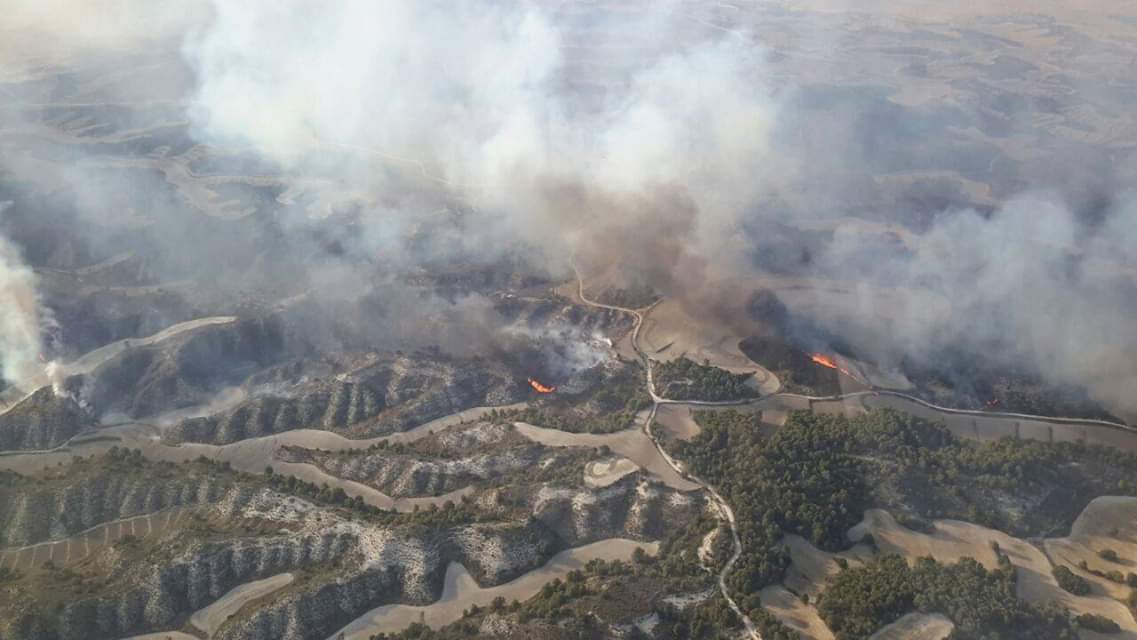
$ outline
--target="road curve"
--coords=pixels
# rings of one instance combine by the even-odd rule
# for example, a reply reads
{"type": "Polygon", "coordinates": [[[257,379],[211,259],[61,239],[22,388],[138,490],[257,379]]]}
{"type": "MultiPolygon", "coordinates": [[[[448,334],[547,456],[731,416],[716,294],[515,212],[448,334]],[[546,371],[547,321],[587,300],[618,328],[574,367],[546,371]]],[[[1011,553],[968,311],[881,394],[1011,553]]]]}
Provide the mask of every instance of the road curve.
{"type": "MultiPolygon", "coordinates": [[[[576,276],[578,285],[578,296],[582,303],[594,307],[628,313],[635,317],[631,342],[633,349],[643,363],[646,373],[646,388],[653,402],[652,410],[643,425],[643,431],[653,443],[661,456],[677,473],[702,487],[711,497],[720,515],[730,526],[734,550],[732,555],[718,575],[719,589],[729,606],[742,622],[752,640],[763,640],[754,624],[733,599],[726,584],[726,577],[741,555],[742,546],[733,510],[712,485],[685,471],[684,466],[665,451],[652,429],[659,405],[679,402],[660,397],[655,391],[651,359],[639,346],[639,336],[643,321],[643,313],[658,304],[659,300],[644,309],[633,309],[600,303],[585,297],[583,279],[574,264],[573,269],[576,276]]],[[[733,401],[721,402],[697,401],[689,404],[696,404],[710,406],[728,406],[742,404],[733,401]]]]}

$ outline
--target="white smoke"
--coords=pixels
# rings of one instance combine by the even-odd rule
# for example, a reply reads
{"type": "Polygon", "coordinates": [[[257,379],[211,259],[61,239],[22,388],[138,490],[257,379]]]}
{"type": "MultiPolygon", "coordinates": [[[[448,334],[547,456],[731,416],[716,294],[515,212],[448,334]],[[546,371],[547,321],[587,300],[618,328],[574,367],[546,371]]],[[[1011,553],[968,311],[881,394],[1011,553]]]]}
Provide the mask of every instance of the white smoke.
{"type": "MultiPolygon", "coordinates": [[[[33,271],[24,264],[19,249],[0,235],[0,329],[0,375],[6,383],[24,391],[31,391],[44,382],[44,366],[40,359],[42,340],[41,330],[45,323],[50,322],[50,317],[41,307],[36,288],[36,277],[33,271]]],[[[0,215],[11,204],[0,202],[0,215]]]]}
{"type": "MultiPolygon", "coordinates": [[[[974,149],[956,136],[987,122],[964,101],[946,108],[910,108],[885,97],[867,98],[845,68],[819,64],[779,78],[783,94],[772,91],[755,37],[692,26],[690,4],[664,0],[609,12],[594,3],[512,3],[428,0],[342,0],[316,5],[295,0],[212,0],[212,4],[114,0],[106,21],[90,26],[90,8],[75,0],[17,3],[13,25],[74,59],[90,48],[133,48],[172,31],[194,73],[188,117],[203,155],[246,152],[283,171],[291,201],[318,202],[307,211],[321,218],[291,228],[293,209],[273,211],[291,245],[299,266],[285,271],[268,261],[264,278],[298,282],[324,301],[347,303],[374,286],[375,271],[390,279],[418,267],[519,256],[557,276],[573,255],[586,273],[614,264],[665,294],[685,298],[691,308],[713,309],[704,297],[745,298],[721,283],[754,275],[753,245],[769,238],[773,256],[760,270],[811,275],[854,293],[836,309],[815,304],[816,319],[860,348],[885,356],[926,355],[954,345],[992,357],[1021,359],[1056,382],[1085,385],[1112,406],[1130,406],[1137,373],[1133,352],[1134,206],[1117,206],[1092,230],[1054,196],[1013,199],[992,216],[962,209],[910,224],[902,253],[876,233],[838,233],[815,244],[775,228],[807,229],[824,216],[872,217],[879,175],[947,161],[950,171],[993,172],[991,207],[1011,189],[1061,187],[1059,174],[1097,172],[1100,165],[1057,153],[1036,153],[1033,170],[1008,178],[1015,160],[991,149],[974,149]],[[310,237],[339,228],[340,254],[313,251],[310,237]],[[814,98],[791,103],[794,83],[813,84],[814,98]],[[339,211],[352,211],[351,225],[340,225],[339,211]],[[854,325],[877,337],[852,335],[854,325]]],[[[391,313],[374,331],[438,334],[441,327],[496,323],[489,304],[471,299],[455,305],[388,293],[391,309],[420,308],[426,313],[391,313]]],[[[199,226],[189,211],[187,221],[155,223],[155,250],[151,266],[178,256],[189,271],[220,263],[244,246],[218,234],[183,237],[199,226]]],[[[66,172],[96,223],[128,210],[109,195],[162,191],[166,177],[130,175],[111,182],[72,163],[66,172]]],[[[0,45],[0,71],[41,68],[22,43],[0,45]]],[[[16,340],[31,356],[5,355],[5,377],[33,371],[38,335],[16,340]]],[[[832,27],[818,20],[803,49],[827,50],[832,27]]],[[[1036,131],[1035,117],[1026,109],[1006,115],[1012,130],[1036,131]]],[[[5,331],[10,337],[44,322],[33,312],[5,331]]],[[[127,101],[156,92],[147,77],[127,90],[127,101]]],[[[739,10],[739,22],[760,25],[768,9],[739,10]]],[[[476,342],[460,330],[442,345],[476,342]]],[[[152,209],[176,209],[177,200],[162,198],[152,209]]],[[[19,175],[46,176],[38,162],[19,175]]],[[[1070,114],[1085,99],[1069,96],[1070,114]]],[[[10,152],[4,163],[33,154],[10,152]]],[[[905,208],[885,190],[881,199],[905,208]]]]}
{"type": "MultiPolygon", "coordinates": [[[[752,273],[752,237],[739,229],[780,223],[779,215],[822,216],[811,207],[755,212],[754,207],[780,191],[799,201],[837,203],[837,216],[852,190],[838,177],[857,168],[858,152],[881,154],[898,150],[860,149],[853,143],[855,123],[806,122],[823,133],[821,147],[775,152],[775,140],[793,126],[765,80],[761,48],[746,34],[672,39],[671,19],[683,13],[675,3],[659,2],[654,18],[639,26],[608,17],[631,49],[607,49],[599,68],[622,70],[593,77],[572,67],[573,32],[546,6],[459,2],[345,0],[314,8],[299,1],[215,0],[215,21],[186,51],[200,72],[194,119],[203,140],[248,145],[298,175],[328,175],[355,190],[381,192],[388,187],[377,168],[397,158],[476,206],[459,238],[465,249],[492,254],[528,247],[554,271],[572,254],[588,269],[614,260],[668,294],[684,296],[702,308],[720,276],[752,273]],[[574,80],[597,81],[583,91],[565,89],[574,80]]],[[[1132,255],[1131,247],[1117,245],[1117,228],[1086,237],[1072,214],[1049,197],[1015,199],[995,216],[952,211],[914,242],[911,254],[882,254],[878,236],[836,235],[819,257],[817,271],[858,291],[854,305],[821,314],[837,334],[861,327],[878,334],[857,343],[881,355],[924,355],[956,345],[979,352],[988,344],[1058,382],[1084,385],[1109,406],[1131,408],[1125,392],[1135,381],[1131,311],[1091,259],[1077,272],[1069,272],[1070,253],[1132,255]]],[[[410,227],[422,211],[385,210],[372,226],[410,227]]],[[[1106,221],[1126,233],[1132,226],[1122,211],[1106,221]]]]}
{"type": "Polygon", "coordinates": [[[1125,417],[1137,416],[1137,325],[1132,321],[1137,311],[1133,282],[1137,272],[1137,259],[1132,249],[1137,231],[1137,206],[1131,201],[1110,211],[1101,227],[1087,227],[1053,194],[1037,193],[1014,198],[990,216],[963,210],[945,216],[923,234],[909,236],[906,252],[872,251],[861,236],[839,234],[821,259],[820,269],[859,282],[858,307],[844,309],[858,325],[884,327],[878,336],[883,350],[912,357],[931,356],[952,349],[967,349],[1006,364],[1014,364],[1054,382],[1087,389],[1094,398],[1125,417]],[[892,296],[900,289],[927,293],[940,303],[898,304],[892,296]]]}
{"type": "Polygon", "coordinates": [[[598,332],[590,331],[574,325],[559,321],[536,326],[524,323],[513,323],[500,329],[500,335],[507,340],[518,340],[539,350],[544,360],[544,365],[550,373],[562,379],[574,373],[590,369],[614,359],[615,353],[611,346],[611,341],[598,332]]]}
{"type": "Polygon", "coordinates": [[[93,52],[128,51],[143,47],[160,47],[189,26],[202,20],[209,6],[201,0],[180,0],[176,2],[154,2],[150,0],[102,0],[96,3],[77,0],[8,0],[3,4],[4,20],[0,27],[0,80],[34,77],[42,73],[47,64],[85,64],[84,56],[93,52]]]}
{"type": "MultiPolygon", "coordinates": [[[[213,23],[185,49],[198,70],[199,85],[192,113],[199,137],[212,143],[248,145],[298,176],[324,175],[345,191],[382,193],[384,168],[393,164],[425,175],[475,206],[476,215],[463,227],[463,248],[495,255],[525,247],[555,268],[564,266],[569,255],[602,255],[615,243],[635,248],[623,253],[670,264],[682,253],[717,262],[738,257],[728,241],[744,212],[768,176],[769,136],[776,106],[763,82],[758,48],[740,37],[704,38],[686,47],[666,42],[672,2],[658,2],[658,18],[647,25],[629,24],[625,36],[639,47],[631,53],[612,52],[604,85],[574,92],[564,85],[583,73],[566,67],[566,35],[545,6],[509,3],[347,0],[315,6],[296,0],[216,0],[213,23]]],[[[406,227],[405,217],[424,216],[426,211],[377,211],[372,227],[406,227]]]]}

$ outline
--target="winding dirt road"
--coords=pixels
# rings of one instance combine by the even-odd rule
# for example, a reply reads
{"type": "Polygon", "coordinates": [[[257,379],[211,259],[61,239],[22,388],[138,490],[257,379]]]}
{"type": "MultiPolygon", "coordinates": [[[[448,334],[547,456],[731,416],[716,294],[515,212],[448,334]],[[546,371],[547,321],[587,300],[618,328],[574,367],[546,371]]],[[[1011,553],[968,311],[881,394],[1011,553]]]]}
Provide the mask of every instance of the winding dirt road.
{"type": "Polygon", "coordinates": [[[578,296],[582,303],[594,307],[628,313],[634,317],[631,345],[645,367],[647,390],[653,402],[650,414],[643,424],[643,431],[652,442],[660,455],[678,474],[703,488],[711,497],[719,514],[730,526],[734,550],[731,557],[718,574],[719,590],[732,610],[742,621],[752,640],[763,640],[754,624],[733,599],[726,584],[726,577],[742,554],[742,546],[733,510],[713,486],[686,471],[683,465],[666,452],[652,428],[660,405],[670,403],[709,406],[727,406],[740,404],[736,402],[687,401],[682,402],[666,399],[656,393],[653,376],[652,359],[639,347],[639,336],[645,312],[651,309],[658,301],[643,309],[633,309],[599,303],[585,296],[583,279],[578,270],[574,267],[578,285],[578,296]]]}

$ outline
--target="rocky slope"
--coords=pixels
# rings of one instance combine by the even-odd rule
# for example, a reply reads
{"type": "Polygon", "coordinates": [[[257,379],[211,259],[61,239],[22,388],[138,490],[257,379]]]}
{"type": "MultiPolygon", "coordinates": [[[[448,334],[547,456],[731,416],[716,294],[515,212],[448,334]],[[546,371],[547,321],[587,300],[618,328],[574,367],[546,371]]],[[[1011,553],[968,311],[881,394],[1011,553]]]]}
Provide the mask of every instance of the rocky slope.
{"type": "MultiPolygon", "coordinates": [[[[461,562],[482,585],[502,584],[540,566],[561,549],[613,537],[658,539],[705,507],[699,494],[682,494],[635,473],[603,489],[585,489],[576,481],[557,484],[516,482],[484,491],[465,507],[479,514],[478,518],[421,520],[414,514],[374,514],[318,504],[268,488],[254,479],[205,463],[157,466],[126,453],[117,458],[77,462],[72,472],[40,480],[20,479],[6,485],[0,520],[11,541],[23,543],[65,534],[111,519],[183,504],[200,504],[192,523],[125,546],[116,544],[76,567],[78,582],[45,567],[11,585],[0,584],[0,637],[21,640],[96,640],[178,628],[187,615],[211,603],[236,586],[287,571],[298,575],[296,582],[224,624],[218,638],[261,640],[323,638],[373,607],[397,602],[428,603],[439,597],[448,563],[461,562]],[[56,592],[46,596],[20,587],[42,585],[65,578],[56,592]],[[37,491],[37,482],[51,485],[37,491]]],[[[513,437],[503,425],[475,425],[432,435],[431,448],[474,446],[513,437]]]]}
{"type": "Polygon", "coordinates": [[[49,449],[60,446],[72,437],[93,424],[92,418],[72,399],[65,396],[57,396],[50,387],[43,387],[0,415],[0,450],[34,450],[49,449]]]}
{"type": "Polygon", "coordinates": [[[326,452],[296,447],[284,447],[276,452],[276,457],[284,461],[312,464],[334,476],[363,483],[394,497],[436,496],[463,488],[480,481],[501,477],[524,469],[537,463],[545,448],[517,434],[510,425],[483,423],[457,426],[419,441],[408,447],[374,447],[370,449],[344,452],[326,452]]]}
{"type": "Polygon", "coordinates": [[[350,531],[330,530],[326,532],[249,541],[232,541],[196,544],[172,561],[140,570],[130,576],[130,587],[120,592],[81,598],[65,604],[54,616],[48,616],[37,610],[34,604],[17,605],[10,615],[5,637],[14,640],[83,640],[99,638],[115,638],[176,626],[180,616],[206,606],[237,585],[278,573],[329,564],[354,550],[356,541],[350,531]]]}
{"type": "Polygon", "coordinates": [[[570,548],[604,538],[617,537],[649,540],[664,538],[674,523],[687,521],[705,507],[701,494],[679,492],[647,477],[642,473],[633,473],[607,487],[596,489],[572,488],[541,486],[526,498],[533,518],[548,527],[570,548]]]}
{"type": "MultiPolygon", "coordinates": [[[[452,561],[462,562],[480,579],[497,585],[537,566],[563,547],[555,535],[537,523],[528,522],[478,525],[428,532],[415,528],[390,529],[341,520],[332,512],[301,501],[289,500],[269,491],[254,492],[235,490],[221,500],[212,517],[229,519],[252,518],[287,521],[302,530],[289,535],[190,542],[176,557],[129,563],[119,557],[118,549],[108,549],[106,573],[120,578],[94,596],[69,599],[49,613],[36,599],[15,593],[0,606],[0,637],[24,640],[92,640],[176,628],[181,617],[213,602],[235,586],[286,571],[307,571],[306,588],[289,593],[245,619],[232,621],[220,634],[225,638],[321,638],[372,607],[391,602],[429,602],[439,597],[446,566],[452,561]]],[[[171,547],[197,534],[183,531],[172,536],[171,547]]]]}
{"type": "Polygon", "coordinates": [[[519,523],[508,525],[473,525],[423,537],[397,532],[359,529],[357,533],[363,561],[344,572],[335,580],[310,589],[291,593],[245,617],[232,620],[222,628],[217,637],[226,640],[282,639],[291,640],[327,637],[337,629],[374,607],[397,602],[426,604],[439,598],[446,568],[451,561],[461,562],[481,581],[498,585],[541,565],[559,549],[557,540],[539,527],[519,523]]]}
{"type": "Polygon", "coordinates": [[[69,483],[42,489],[24,484],[0,487],[0,545],[15,547],[64,538],[103,523],[180,506],[211,504],[221,498],[233,485],[229,481],[200,474],[157,478],[150,474],[87,474],[69,483]]]}
{"type": "MultiPolygon", "coordinates": [[[[533,492],[534,516],[524,521],[463,526],[421,538],[405,538],[390,532],[361,533],[360,539],[368,560],[355,571],[340,576],[336,581],[308,590],[295,592],[223,627],[218,637],[227,640],[298,640],[324,637],[374,607],[394,602],[425,604],[439,598],[446,566],[452,561],[461,562],[483,586],[501,584],[539,566],[563,548],[612,537],[659,538],[676,522],[686,522],[705,506],[698,495],[685,495],[639,477],[631,477],[603,491],[541,489],[533,492]]],[[[497,497],[487,496],[486,501],[495,502],[497,497]]]]}
{"type": "Polygon", "coordinates": [[[529,393],[523,383],[502,367],[481,359],[463,360],[417,355],[388,358],[345,374],[300,385],[287,395],[266,395],[252,398],[225,414],[182,421],[163,435],[168,443],[193,442],[224,444],[299,428],[321,429],[359,438],[391,433],[475,406],[508,404],[519,400],[529,393]]]}

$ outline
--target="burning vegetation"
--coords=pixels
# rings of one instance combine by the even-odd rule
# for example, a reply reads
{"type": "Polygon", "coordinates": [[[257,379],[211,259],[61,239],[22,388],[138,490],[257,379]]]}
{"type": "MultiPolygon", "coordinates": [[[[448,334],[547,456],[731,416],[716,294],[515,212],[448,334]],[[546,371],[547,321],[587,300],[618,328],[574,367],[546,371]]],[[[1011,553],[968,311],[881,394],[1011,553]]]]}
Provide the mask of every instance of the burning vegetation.
{"type": "Polygon", "coordinates": [[[532,378],[528,379],[531,387],[535,383],[547,389],[554,389],[556,393],[541,393],[524,408],[501,410],[489,419],[507,422],[519,421],[573,433],[613,433],[633,427],[638,413],[652,404],[644,384],[644,370],[638,361],[614,361],[608,366],[594,368],[563,380],[559,378],[560,384],[552,388],[532,378]]]}
{"type": "Polygon", "coordinates": [[[838,365],[827,355],[819,353],[813,353],[810,357],[813,362],[832,369],[839,369],[838,365]]]}
{"type": "Polygon", "coordinates": [[[826,354],[815,352],[810,355],[811,361],[821,366],[835,370],[857,382],[864,384],[868,384],[861,376],[841,364],[835,356],[830,356],[826,354]]]}
{"type": "Polygon", "coordinates": [[[530,377],[527,379],[530,386],[539,393],[544,394],[550,394],[556,391],[556,386],[548,386],[533,378],[530,377]]]}

